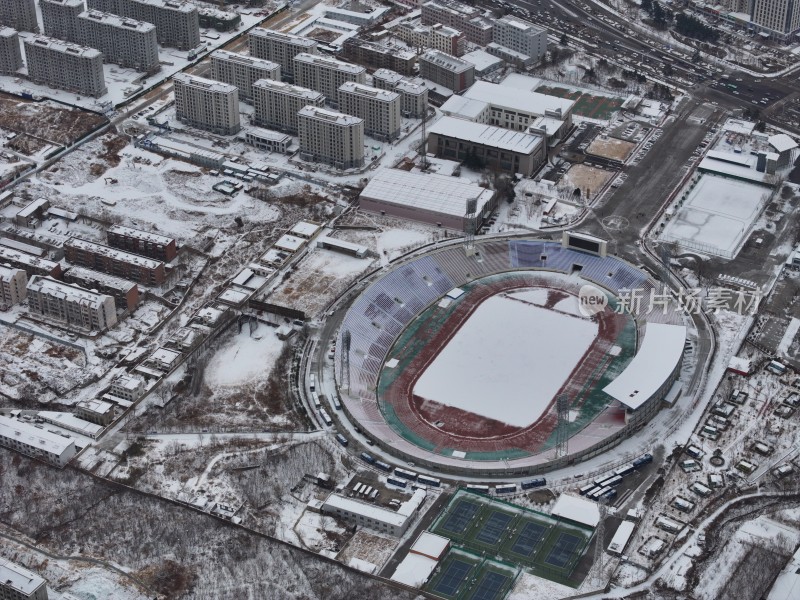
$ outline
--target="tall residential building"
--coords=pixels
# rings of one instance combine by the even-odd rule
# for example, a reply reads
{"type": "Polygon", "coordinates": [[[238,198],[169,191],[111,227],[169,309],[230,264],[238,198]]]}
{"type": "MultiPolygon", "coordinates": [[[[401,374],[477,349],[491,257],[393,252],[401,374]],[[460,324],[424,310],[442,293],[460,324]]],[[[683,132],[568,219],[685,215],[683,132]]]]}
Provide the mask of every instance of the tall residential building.
{"type": "Polygon", "coordinates": [[[401,98],[401,113],[404,117],[413,118],[423,118],[427,115],[428,105],[428,89],[423,80],[416,78],[411,79],[402,77],[399,73],[386,69],[378,69],[373,75],[374,86],[379,89],[393,90],[399,93],[401,98]]]}
{"type": "Polygon", "coordinates": [[[547,31],[531,23],[512,15],[506,15],[495,22],[493,41],[504,47],[528,56],[538,62],[542,59],[547,50],[547,31]]]}
{"type": "Polygon", "coordinates": [[[94,9],[153,24],[156,28],[157,40],[160,45],[172,47],[185,51],[192,50],[201,44],[198,8],[193,3],[182,0],[88,0],[88,7],[94,9]]]}
{"type": "Polygon", "coordinates": [[[235,135],[240,129],[239,102],[238,89],[232,85],[183,73],[177,73],[173,78],[176,102],[176,115],[178,120],[183,123],[221,135],[235,135]]]}
{"type": "Polygon", "coordinates": [[[85,10],[84,0],[40,0],[40,8],[42,15],[44,34],[51,37],[75,43],[82,43],[79,34],[77,17],[85,10]]]}
{"type": "Polygon", "coordinates": [[[38,35],[24,41],[29,76],[32,81],[52,87],[99,98],[107,93],[103,70],[103,55],[98,50],[38,35]]]}
{"type": "Polygon", "coordinates": [[[766,33],[775,33],[779,39],[786,40],[800,29],[800,2],[796,0],[753,0],[751,17],[750,22],[766,33]]]}
{"type": "Polygon", "coordinates": [[[36,12],[35,0],[2,0],[0,3],[0,25],[5,25],[19,31],[26,31],[38,33],[39,29],[36,12]]]}
{"type": "MultiPolygon", "coordinates": [[[[46,583],[43,578],[13,562],[0,558],[0,599],[5,600],[48,600],[46,583]]],[[[25,424],[18,421],[4,417],[0,431],[0,439],[2,439],[2,445],[13,447],[11,435],[15,438],[25,437],[26,445],[32,446],[30,436],[33,425],[25,424]],[[29,435],[24,436],[22,429],[29,435]],[[24,427],[17,428],[17,424],[24,427]]],[[[43,445],[46,449],[49,445],[45,439],[43,445]]],[[[25,454],[32,454],[30,451],[25,454]]],[[[72,448],[74,454],[74,444],[72,448]]]]}
{"type": "Polygon", "coordinates": [[[421,13],[422,23],[426,25],[433,25],[439,23],[456,29],[464,33],[468,41],[484,46],[492,41],[493,29],[493,19],[487,18],[481,10],[452,0],[430,0],[422,5],[421,13]]]}
{"type": "Polygon", "coordinates": [[[416,54],[412,51],[355,37],[351,37],[344,41],[342,57],[353,62],[373,68],[388,68],[406,74],[413,74],[416,61],[416,54]]]}
{"type": "Polygon", "coordinates": [[[253,95],[253,84],[260,79],[268,79],[280,81],[281,77],[281,68],[279,64],[268,60],[255,58],[222,50],[219,50],[211,54],[211,78],[238,87],[240,100],[252,101],[253,95]]]}
{"type": "Polygon", "coordinates": [[[8,27],[0,26],[0,74],[13,74],[23,67],[23,63],[19,37],[17,31],[8,27]]]}
{"type": "Polygon", "coordinates": [[[400,136],[401,122],[401,103],[400,96],[397,92],[380,89],[352,82],[348,82],[341,85],[339,89],[339,108],[343,113],[364,119],[364,133],[377,139],[386,140],[393,140],[400,136]]]}
{"type": "Polygon", "coordinates": [[[456,93],[462,92],[473,84],[475,80],[475,68],[473,64],[436,50],[430,50],[419,57],[419,72],[421,77],[451,90],[456,93]]]}
{"type": "Polygon", "coordinates": [[[4,310],[13,306],[25,300],[26,296],[27,275],[24,270],[0,264],[0,309],[4,310]]]}
{"type": "Polygon", "coordinates": [[[333,58],[301,53],[294,58],[294,78],[297,85],[315,90],[322,93],[330,101],[336,102],[339,88],[343,83],[350,81],[366,84],[366,69],[361,66],[337,60],[333,58]]]}
{"type": "Polygon", "coordinates": [[[277,63],[281,66],[282,75],[291,78],[294,74],[294,57],[301,53],[318,54],[317,41],[299,36],[277,32],[261,28],[255,28],[248,35],[249,52],[251,56],[277,63]]]}
{"type": "Polygon", "coordinates": [[[109,295],[100,294],[74,285],[64,283],[48,277],[33,276],[27,285],[28,304],[30,312],[81,331],[104,331],[115,325],[117,320],[114,298],[109,295]]]}
{"type": "Polygon", "coordinates": [[[99,50],[103,53],[105,61],[143,72],[152,72],[160,69],[156,29],[153,24],[95,10],[88,10],[79,15],[78,33],[82,44],[99,50]]]}
{"type": "Polygon", "coordinates": [[[298,112],[300,147],[300,157],[304,160],[327,164],[341,170],[361,167],[364,163],[364,123],[362,119],[341,113],[312,106],[306,106],[298,112]]]}
{"type": "Polygon", "coordinates": [[[399,24],[394,31],[395,35],[415,49],[435,49],[456,56],[462,56],[466,50],[466,36],[460,31],[454,28],[437,23],[432,25],[423,25],[417,21],[399,24]]]}
{"type": "Polygon", "coordinates": [[[265,79],[253,83],[253,101],[255,112],[252,123],[259,126],[295,134],[298,130],[298,112],[305,106],[323,107],[325,103],[325,97],[320,92],[278,81],[265,79]]]}

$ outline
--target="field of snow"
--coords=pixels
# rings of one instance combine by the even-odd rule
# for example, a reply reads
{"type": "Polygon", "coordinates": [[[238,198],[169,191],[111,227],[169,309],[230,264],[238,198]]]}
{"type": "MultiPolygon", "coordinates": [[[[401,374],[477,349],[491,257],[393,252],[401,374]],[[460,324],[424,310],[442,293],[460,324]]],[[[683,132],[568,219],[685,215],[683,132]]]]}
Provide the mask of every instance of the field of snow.
{"type": "Polygon", "coordinates": [[[736,255],[758,217],[764,204],[765,196],[769,194],[769,190],[762,186],[712,175],[703,174],[691,192],[684,205],[668,223],[660,237],[667,241],[676,241],[684,247],[730,258],[736,255]]]}
{"type": "Polygon", "coordinates": [[[230,339],[213,357],[206,368],[206,383],[213,386],[237,386],[248,382],[256,378],[266,380],[273,366],[283,347],[283,343],[275,334],[275,329],[260,324],[251,337],[248,327],[244,327],[241,333],[230,339]]]}
{"type": "Polygon", "coordinates": [[[597,335],[597,326],[589,320],[565,315],[502,296],[496,296],[484,301],[428,367],[415,385],[414,393],[427,399],[519,427],[528,426],[538,419],[597,335]]]}

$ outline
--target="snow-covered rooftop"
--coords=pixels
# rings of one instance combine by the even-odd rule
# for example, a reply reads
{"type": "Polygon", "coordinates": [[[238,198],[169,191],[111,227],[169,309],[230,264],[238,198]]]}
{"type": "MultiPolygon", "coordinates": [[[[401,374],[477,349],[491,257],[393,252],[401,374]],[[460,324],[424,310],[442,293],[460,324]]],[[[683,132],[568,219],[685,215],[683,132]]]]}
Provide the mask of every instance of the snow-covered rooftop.
{"type": "Polygon", "coordinates": [[[167,245],[174,241],[174,238],[169,237],[145,231],[119,225],[113,225],[107,229],[109,233],[114,233],[119,235],[159,244],[167,245]]]}
{"type": "Polygon", "coordinates": [[[755,128],[756,123],[754,122],[737,119],[728,119],[722,126],[722,130],[746,135],[751,135],[755,128]]]}
{"type": "Polygon", "coordinates": [[[335,111],[321,108],[309,105],[298,111],[298,117],[304,117],[334,122],[340,125],[353,125],[362,122],[363,119],[335,111]]]}
{"type": "Polygon", "coordinates": [[[110,411],[114,408],[112,404],[101,400],[95,399],[88,399],[90,400],[85,400],[78,403],[77,406],[87,410],[93,412],[100,414],[105,414],[110,411]]]}
{"type": "Polygon", "coordinates": [[[36,35],[23,41],[26,46],[38,46],[62,53],[68,53],[74,55],[92,59],[98,57],[102,57],[102,53],[95,49],[71,43],[41,35],[36,35]]]}
{"type": "Polygon", "coordinates": [[[128,280],[82,267],[76,266],[71,266],[64,271],[65,276],[69,275],[82,282],[88,282],[84,285],[92,285],[92,283],[101,284],[111,289],[126,293],[138,285],[128,280]]]}
{"type": "Polygon", "coordinates": [[[231,93],[239,90],[235,86],[225,83],[181,72],[173,76],[173,81],[193,88],[222,93],[231,93]]]}
{"type": "Polygon", "coordinates": [[[92,253],[104,256],[127,263],[136,265],[150,269],[157,269],[162,263],[159,261],[143,257],[142,256],[79,238],[72,238],[66,242],[66,245],[92,253]]]}
{"type": "Polygon", "coordinates": [[[380,101],[389,102],[395,101],[399,97],[398,93],[393,91],[380,89],[350,81],[344,83],[339,87],[339,91],[367,97],[380,101]]]}
{"type": "Polygon", "coordinates": [[[766,600],[794,600],[800,597],[800,547],[785,567],[777,577],[769,594],[766,600]]]}
{"type": "Polygon", "coordinates": [[[638,408],[653,396],[669,377],[675,367],[682,359],[686,337],[686,327],[682,325],[674,325],[648,322],[643,341],[639,350],[627,367],[617,378],[604,388],[604,391],[620,402],[633,409],[638,408]]]}
{"type": "Polygon", "coordinates": [[[424,60],[442,67],[450,71],[457,73],[463,72],[474,68],[474,64],[471,63],[454,56],[445,53],[438,50],[429,50],[420,56],[419,60],[424,60]]]}
{"type": "Polygon", "coordinates": [[[505,108],[523,113],[544,115],[546,111],[559,111],[565,116],[570,113],[575,105],[575,101],[535,92],[527,92],[512,85],[498,84],[482,81],[478,81],[462,95],[469,98],[485,101],[493,106],[505,108]]]}
{"type": "Polygon", "coordinates": [[[748,167],[730,163],[726,160],[720,160],[709,156],[704,158],[698,165],[698,169],[702,171],[709,171],[726,175],[759,183],[764,182],[767,174],[748,167]]]}
{"type": "Polygon", "coordinates": [[[317,46],[318,41],[300,36],[257,27],[249,32],[249,36],[278,40],[284,42],[290,42],[295,45],[306,46],[304,47],[313,48],[317,46]]]}
{"type": "Polygon", "coordinates": [[[103,430],[103,426],[92,423],[76,417],[70,413],[59,412],[55,411],[39,411],[38,416],[45,421],[62,427],[68,430],[77,432],[90,437],[95,437],[103,430]]]}
{"type": "Polygon", "coordinates": [[[306,53],[298,53],[293,60],[297,63],[311,64],[325,68],[344,72],[352,74],[358,74],[367,71],[363,66],[353,64],[329,57],[306,53]]]}
{"type": "Polygon", "coordinates": [[[273,247],[291,252],[295,252],[305,244],[307,240],[288,234],[281,236],[275,243],[273,247]]]}
{"type": "Polygon", "coordinates": [[[45,580],[34,573],[23,567],[0,557],[0,582],[11,589],[27,596],[32,596],[35,591],[45,583],[45,580]]]}
{"type": "Polygon", "coordinates": [[[98,10],[90,9],[79,14],[79,18],[88,19],[106,24],[110,26],[129,29],[144,33],[150,32],[156,28],[153,24],[104,12],[98,10]]]}
{"type": "Polygon", "coordinates": [[[426,493],[422,490],[416,490],[413,497],[401,505],[397,512],[372,504],[349,498],[336,494],[331,494],[324,503],[328,507],[337,508],[355,514],[359,514],[377,521],[398,527],[402,527],[422,502],[426,493]]]}
{"type": "Polygon", "coordinates": [[[254,88],[260,88],[287,95],[303,98],[314,101],[323,96],[320,92],[303,87],[294,85],[280,81],[268,79],[260,79],[253,83],[254,88]]]}
{"type": "Polygon", "coordinates": [[[460,117],[472,121],[477,120],[483,113],[489,109],[489,104],[483,101],[471,99],[460,95],[453,95],[441,106],[440,110],[446,115],[460,117]]]}
{"type": "Polygon", "coordinates": [[[73,440],[66,438],[30,424],[21,422],[11,418],[0,415],[0,437],[4,437],[15,440],[57,455],[61,455],[66,449],[74,443],[73,440]]]}
{"type": "Polygon", "coordinates": [[[447,538],[425,531],[423,531],[411,547],[410,552],[420,554],[435,559],[440,559],[449,546],[450,540],[447,538]]]}
{"type": "Polygon", "coordinates": [[[47,295],[62,298],[68,298],[75,302],[79,302],[88,303],[93,306],[100,305],[105,298],[109,296],[91,291],[78,286],[62,282],[51,278],[34,275],[29,282],[27,286],[28,291],[34,291],[41,292],[47,295]]]}
{"type": "Polygon", "coordinates": [[[280,68],[280,64],[264,59],[257,58],[252,56],[231,52],[224,50],[217,50],[210,55],[211,59],[225,62],[229,62],[253,68],[270,71],[280,68]]]}
{"type": "Polygon", "coordinates": [[[777,152],[785,152],[799,147],[796,141],[786,134],[781,133],[769,137],[768,140],[769,144],[775,148],[777,152]]]}
{"type": "Polygon", "coordinates": [[[305,221],[300,221],[294,225],[290,231],[290,233],[300,237],[309,238],[311,237],[319,231],[321,227],[317,224],[305,221]]]}
{"type": "Polygon", "coordinates": [[[478,72],[483,72],[502,65],[503,60],[483,50],[478,49],[468,53],[464,54],[461,58],[466,61],[473,64],[478,72]]]}
{"type": "Polygon", "coordinates": [[[454,117],[445,116],[430,127],[429,133],[453,138],[512,152],[529,155],[534,153],[543,142],[543,138],[539,135],[516,131],[495,126],[467,121],[454,117]]]}
{"type": "Polygon", "coordinates": [[[621,522],[608,547],[608,551],[619,553],[623,552],[635,529],[636,524],[634,522],[625,520],[621,522]]]}
{"type": "Polygon", "coordinates": [[[568,493],[563,493],[559,497],[554,506],[551,515],[563,518],[592,527],[596,527],[600,520],[600,511],[597,503],[580,497],[574,496],[568,493]]]}
{"type": "Polygon", "coordinates": [[[403,560],[398,565],[394,573],[391,577],[391,580],[413,587],[421,587],[428,579],[437,566],[438,561],[419,554],[409,552],[403,560]]]}

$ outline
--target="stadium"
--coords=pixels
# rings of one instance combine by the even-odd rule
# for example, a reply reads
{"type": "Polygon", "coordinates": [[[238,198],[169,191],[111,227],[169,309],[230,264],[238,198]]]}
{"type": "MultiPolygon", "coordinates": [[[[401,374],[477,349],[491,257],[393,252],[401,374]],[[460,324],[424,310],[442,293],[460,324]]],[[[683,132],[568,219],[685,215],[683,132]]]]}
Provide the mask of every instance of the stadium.
{"type": "Polygon", "coordinates": [[[646,301],[661,291],[659,284],[643,270],[606,253],[604,241],[578,234],[565,234],[561,243],[520,237],[487,238],[476,241],[470,253],[460,244],[448,245],[414,256],[379,273],[349,305],[337,335],[335,366],[343,411],[385,451],[406,462],[449,474],[487,477],[536,474],[592,457],[610,448],[646,424],[662,405],[677,395],[687,331],[671,300],[655,311],[644,301],[639,307],[620,300],[621,292],[633,290],[646,301]]]}

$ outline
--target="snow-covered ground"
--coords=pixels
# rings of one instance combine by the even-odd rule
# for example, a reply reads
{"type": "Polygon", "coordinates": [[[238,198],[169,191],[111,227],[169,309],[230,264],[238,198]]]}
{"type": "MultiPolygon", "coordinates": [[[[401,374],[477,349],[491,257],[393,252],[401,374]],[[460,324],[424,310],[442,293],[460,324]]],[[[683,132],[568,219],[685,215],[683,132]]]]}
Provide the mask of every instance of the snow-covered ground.
{"type": "Polygon", "coordinates": [[[275,361],[283,348],[284,342],[277,338],[274,329],[262,325],[251,335],[247,326],[237,335],[229,339],[223,347],[219,349],[206,367],[205,380],[208,385],[229,387],[234,386],[240,386],[249,382],[256,378],[267,379],[275,361]]]}

